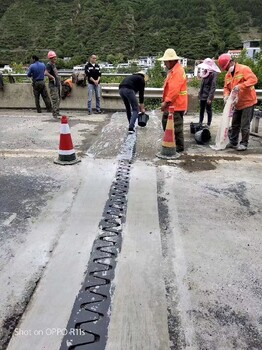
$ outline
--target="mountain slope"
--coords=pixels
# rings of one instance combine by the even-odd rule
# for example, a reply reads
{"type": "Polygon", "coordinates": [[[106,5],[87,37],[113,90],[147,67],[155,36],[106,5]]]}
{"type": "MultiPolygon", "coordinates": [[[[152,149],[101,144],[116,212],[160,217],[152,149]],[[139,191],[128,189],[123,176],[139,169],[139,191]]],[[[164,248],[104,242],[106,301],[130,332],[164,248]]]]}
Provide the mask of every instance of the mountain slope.
{"type": "Polygon", "coordinates": [[[60,57],[85,57],[95,51],[102,59],[106,59],[108,55],[115,55],[120,54],[124,57],[133,57],[141,55],[155,55],[161,53],[168,47],[174,47],[179,55],[194,59],[217,55],[230,48],[242,48],[241,37],[255,31],[260,39],[262,31],[262,2],[258,0],[245,1],[241,0],[234,4],[232,0],[205,0],[179,0],[175,2],[171,0],[162,1],[157,0],[35,0],[2,0],[0,6],[0,61],[8,61],[12,60],[28,62],[32,53],[38,53],[41,57],[45,57],[48,50],[55,49],[60,57]]]}

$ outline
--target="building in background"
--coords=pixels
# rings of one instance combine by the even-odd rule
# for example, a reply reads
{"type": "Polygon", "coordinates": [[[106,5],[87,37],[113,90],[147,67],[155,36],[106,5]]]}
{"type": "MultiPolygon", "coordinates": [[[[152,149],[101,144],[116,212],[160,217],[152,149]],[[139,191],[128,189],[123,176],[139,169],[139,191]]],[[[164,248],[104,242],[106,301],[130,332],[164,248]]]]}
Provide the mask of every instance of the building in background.
{"type": "Polygon", "coordinates": [[[238,50],[228,50],[228,53],[234,58],[235,58],[239,57],[240,53],[241,55],[242,49],[238,50]]]}
{"type": "Polygon", "coordinates": [[[256,54],[260,53],[261,51],[260,44],[260,40],[258,39],[254,39],[256,40],[248,40],[243,42],[243,49],[246,49],[248,57],[255,59],[256,54]]]}

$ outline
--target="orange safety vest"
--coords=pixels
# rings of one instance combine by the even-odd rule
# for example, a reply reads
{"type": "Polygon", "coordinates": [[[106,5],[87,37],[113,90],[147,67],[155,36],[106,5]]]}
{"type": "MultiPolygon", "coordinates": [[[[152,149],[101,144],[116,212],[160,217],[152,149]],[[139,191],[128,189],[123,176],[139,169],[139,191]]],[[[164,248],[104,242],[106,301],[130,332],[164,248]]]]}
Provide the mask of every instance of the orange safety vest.
{"type": "Polygon", "coordinates": [[[254,86],[258,80],[256,76],[248,66],[236,63],[235,68],[234,76],[231,75],[231,73],[227,72],[224,82],[224,96],[228,96],[235,86],[239,86],[238,101],[235,107],[237,110],[241,110],[245,108],[253,106],[257,103],[257,99],[256,92],[254,86]]]}
{"type": "Polygon", "coordinates": [[[72,78],[69,78],[65,80],[64,83],[64,84],[68,84],[71,88],[72,90],[73,86],[72,78]]]}
{"type": "Polygon", "coordinates": [[[174,111],[187,111],[188,105],[187,82],[186,74],[183,68],[179,62],[170,70],[164,84],[163,99],[162,97],[163,102],[168,102],[170,106],[174,106],[174,111]]]}

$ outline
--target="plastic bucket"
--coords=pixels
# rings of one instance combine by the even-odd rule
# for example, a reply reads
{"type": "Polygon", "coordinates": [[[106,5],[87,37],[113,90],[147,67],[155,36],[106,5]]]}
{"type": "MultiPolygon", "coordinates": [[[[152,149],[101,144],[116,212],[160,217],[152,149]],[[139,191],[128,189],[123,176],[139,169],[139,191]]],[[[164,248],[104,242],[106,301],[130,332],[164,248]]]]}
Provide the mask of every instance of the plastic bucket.
{"type": "Polygon", "coordinates": [[[205,128],[204,129],[196,132],[195,135],[195,139],[198,144],[204,144],[210,141],[211,137],[211,135],[209,129],[205,128]]]}
{"type": "Polygon", "coordinates": [[[147,114],[143,113],[139,113],[138,116],[138,124],[140,127],[144,127],[146,126],[149,119],[149,116],[147,114]]]}
{"type": "Polygon", "coordinates": [[[198,130],[199,131],[203,129],[203,126],[198,123],[195,123],[191,122],[190,125],[190,130],[191,134],[195,134],[198,130]]]}

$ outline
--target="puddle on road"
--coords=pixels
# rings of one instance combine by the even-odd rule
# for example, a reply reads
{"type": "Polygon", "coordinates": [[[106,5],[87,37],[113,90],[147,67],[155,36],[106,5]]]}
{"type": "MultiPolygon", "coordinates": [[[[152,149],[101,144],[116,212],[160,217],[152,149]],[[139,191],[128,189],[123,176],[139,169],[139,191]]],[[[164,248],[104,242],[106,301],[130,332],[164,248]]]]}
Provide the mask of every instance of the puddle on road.
{"type": "Polygon", "coordinates": [[[183,169],[188,172],[197,172],[202,171],[215,170],[219,161],[223,160],[232,161],[237,161],[241,160],[241,158],[236,156],[228,157],[209,156],[195,155],[193,156],[184,154],[178,160],[168,162],[169,165],[173,166],[177,166],[183,169]]]}

